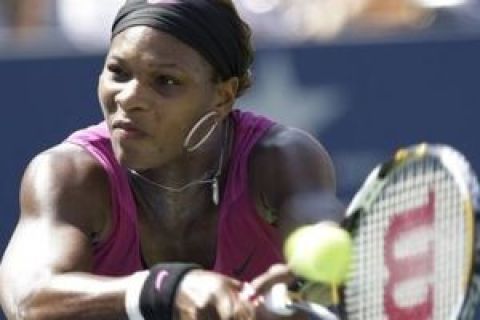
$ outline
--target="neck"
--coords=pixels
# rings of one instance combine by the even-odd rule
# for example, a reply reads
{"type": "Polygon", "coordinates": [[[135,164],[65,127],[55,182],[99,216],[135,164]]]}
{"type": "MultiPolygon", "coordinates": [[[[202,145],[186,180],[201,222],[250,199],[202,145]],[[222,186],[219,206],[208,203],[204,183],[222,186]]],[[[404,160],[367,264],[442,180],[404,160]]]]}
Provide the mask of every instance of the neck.
{"type": "Polygon", "coordinates": [[[229,120],[225,120],[222,124],[216,134],[212,135],[210,142],[200,149],[192,153],[186,152],[177,159],[166,165],[159,168],[146,170],[142,172],[138,172],[131,170],[132,175],[137,181],[148,185],[152,188],[156,189],[177,198],[174,194],[181,194],[186,195],[193,191],[206,185],[210,185],[212,189],[212,201],[218,205],[218,182],[225,166],[226,159],[229,152],[230,131],[229,120]]]}

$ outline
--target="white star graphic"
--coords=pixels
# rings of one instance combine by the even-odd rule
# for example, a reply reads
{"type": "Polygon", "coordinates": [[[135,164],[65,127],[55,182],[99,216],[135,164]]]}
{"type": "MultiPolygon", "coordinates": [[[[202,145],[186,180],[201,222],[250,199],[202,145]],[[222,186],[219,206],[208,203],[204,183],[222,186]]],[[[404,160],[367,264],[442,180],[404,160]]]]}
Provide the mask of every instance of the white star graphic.
{"type": "Polygon", "coordinates": [[[296,73],[290,57],[282,53],[274,53],[272,54],[264,54],[257,62],[258,67],[255,71],[255,80],[253,88],[245,96],[240,98],[238,104],[241,109],[254,111],[267,116],[283,124],[303,129],[313,134],[321,133],[347,112],[347,104],[344,103],[342,90],[338,87],[321,85],[310,87],[302,86],[296,79],[296,73]]]}

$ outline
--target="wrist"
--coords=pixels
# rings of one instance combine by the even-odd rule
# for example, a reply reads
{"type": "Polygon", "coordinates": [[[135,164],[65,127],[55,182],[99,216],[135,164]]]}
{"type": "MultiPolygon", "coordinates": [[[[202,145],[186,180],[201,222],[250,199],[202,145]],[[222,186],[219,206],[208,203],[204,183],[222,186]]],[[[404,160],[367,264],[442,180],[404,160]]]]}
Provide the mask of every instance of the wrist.
{"type": "Polygon", "coordinates": [[[148,270],[137,272],[129,277],[128,281],[127,288],[125,295],[125,307],[127,315],[129,320],[144,320],[140,308],[140,295],[145,282],[150,272],[148,270]]]}
{"type": "Polygon", "coordinates": [[[131,277],[129,285],[125,295],[125,307],[129,320],[152,320],[156,319],[171,320],[172,316],[177,288],[185,275],[190,271],[194,269],[200,268],[198,265],[181,263],[166,263],[160,264],[153,267],[148,271],[137,272],[131,277]]]}

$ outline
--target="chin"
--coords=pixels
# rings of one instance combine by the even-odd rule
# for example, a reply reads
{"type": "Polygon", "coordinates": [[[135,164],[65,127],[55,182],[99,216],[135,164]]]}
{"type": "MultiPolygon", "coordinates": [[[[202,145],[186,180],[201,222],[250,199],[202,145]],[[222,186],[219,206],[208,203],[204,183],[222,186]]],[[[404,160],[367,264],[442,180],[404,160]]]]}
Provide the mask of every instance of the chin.
{"type": "Polygon", "coordinates": [[[136,161],[130,157],[129,157],[124,153],[117,153],[116,151],[115,156],[115,157],[117,161],[121,166],[133,169],[135,169],[136,165],[136,161]]]}
{"type": "Polygon", "coordinates": [[[124,148],[118,145],[113,145],[113,149],[115,157],[117,161],[121,166],[136,170],[138,170],[142,168],[145,164],[142,164],[141,158],[142,158],[139,152],[132,150],[124,148]]]}

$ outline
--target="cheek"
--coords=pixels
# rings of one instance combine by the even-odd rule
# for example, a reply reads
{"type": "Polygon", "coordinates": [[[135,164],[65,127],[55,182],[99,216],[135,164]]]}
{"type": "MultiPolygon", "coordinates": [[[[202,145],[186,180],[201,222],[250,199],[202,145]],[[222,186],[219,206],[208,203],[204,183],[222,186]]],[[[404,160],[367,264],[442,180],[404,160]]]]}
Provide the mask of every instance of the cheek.
{"type": "Polygon", "coordinates": [[[108,81],[101,75],[99,78],[98,87],[97,91],[98,97],[103,114],[106,116],[114,111],[115,106],[114,99],[114,91],[109,88],[108,81]]]}

